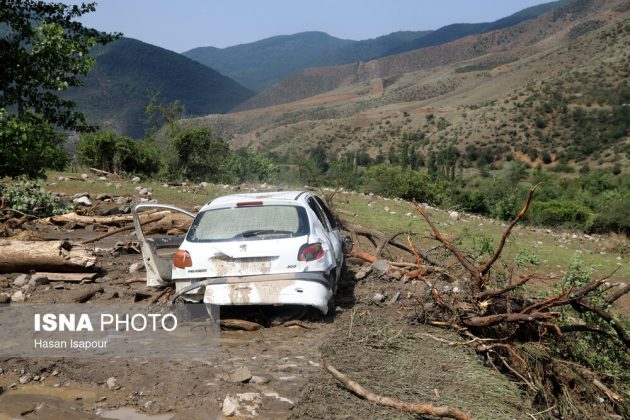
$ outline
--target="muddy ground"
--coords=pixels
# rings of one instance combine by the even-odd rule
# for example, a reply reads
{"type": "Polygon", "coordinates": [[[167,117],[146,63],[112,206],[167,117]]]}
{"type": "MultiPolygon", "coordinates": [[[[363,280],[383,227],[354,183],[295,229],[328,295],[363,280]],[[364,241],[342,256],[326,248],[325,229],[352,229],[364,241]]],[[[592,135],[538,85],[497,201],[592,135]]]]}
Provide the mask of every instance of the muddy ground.
{"type": "MultiPolygon", "coordinates": [[[[221,418],[225,397],[233,397],[239,406],[233,417],[286,418],[408,418],[412,417],[359,399],[339,386],[321,367],[323,356],[352,378],[380,393],[410,400],[452,405],[475,414],[477,418],[523,418],[529,407],[528,401],[517,384],[489,368],[466,346],[449,346],[434,338],[458,342],[460,338],[448,332],[407,322],[419,298],[424,294],[426,285],[414,282],[404,284],[373,273],[358,282],[354,274],[363,267],[359,262],[351,261],[341,286],[336,316],[307,318],[300,326],[276,326],[254,331],[221,331],[220,352],[202,363],[166,360],[40,359],[0,359],[0,418],[82,419],[103,417],[140,419],[150,415],[160,419],[221,418]],[[227,381],[221,376],[245,366],[256,379],[244,383],[227,381]],[[384,294],[384,302],[373,302],[376,293],[384,294]],[[115,385],[108,384],[108,378],[115,378],[115,385]]],[[[142,261],[139,254],[111,255],[116,242],[131,242],[136,238],[128,232],[94,243],[101,271],[95,282],[105,288],[88,302],[96,303],[118,303],[145,302],[160,293],[141,282],[144,272],[129,274],[129,266],[142,261]]],[[[91,284],[57,283],[25,288],[29,303],[57,303],[91,284]]],[[[81,229],[69,229],[49,227],[40,228],[41,237],[77,241],[99,234],[81,229]]],[[[0,292],[11,294],[18,289],[12,283],[17,274],[0,275],[0,292]]]]}

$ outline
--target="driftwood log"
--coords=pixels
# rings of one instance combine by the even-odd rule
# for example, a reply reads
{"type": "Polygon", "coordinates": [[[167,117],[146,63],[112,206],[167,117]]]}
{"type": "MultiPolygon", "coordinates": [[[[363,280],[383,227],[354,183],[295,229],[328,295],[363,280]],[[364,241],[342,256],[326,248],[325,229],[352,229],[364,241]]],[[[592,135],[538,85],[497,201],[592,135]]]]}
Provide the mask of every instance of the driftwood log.
{"type": "Polygon", "coordinates": [[[0,272],[27,272],[32,271],[71,272],[94,271],[96,263],[96,256],[93,251],[81,245],[73,245],[66,241],[22,241],[0,240],[0,272]]]}

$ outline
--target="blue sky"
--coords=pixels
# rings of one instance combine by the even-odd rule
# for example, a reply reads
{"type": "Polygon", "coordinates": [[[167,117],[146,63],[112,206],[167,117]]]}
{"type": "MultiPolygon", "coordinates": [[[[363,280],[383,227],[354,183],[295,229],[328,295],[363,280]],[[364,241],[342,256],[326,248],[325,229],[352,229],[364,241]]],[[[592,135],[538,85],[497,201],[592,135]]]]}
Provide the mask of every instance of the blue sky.
{"type": "MultiPolygon", "coordinates": [[[[324,31],[336,37],[356,40],[372,38],[399,30],[418,30],[435,29],[451,23],[471,23],[495,20],[530,6],[546,2],[544,0],[352,0],[137,0],[100,0],[96,11],[81,18],[84,24],[101,30],[122,32],[128,36],[178,52],[201,46],[225,47],[254,41],[276,35],[283,35],[312,30],[324,31]]],[[[69,0],[70,4],[81,2],[69,0]]]]}

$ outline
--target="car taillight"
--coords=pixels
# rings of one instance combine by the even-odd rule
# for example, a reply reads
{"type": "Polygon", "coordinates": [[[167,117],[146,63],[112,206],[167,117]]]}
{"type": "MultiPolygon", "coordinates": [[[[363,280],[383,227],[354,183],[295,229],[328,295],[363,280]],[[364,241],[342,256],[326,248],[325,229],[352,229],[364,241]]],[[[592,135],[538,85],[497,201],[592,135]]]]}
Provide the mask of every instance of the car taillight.
{"type": "Polygon", "coordinates": [[[173,264],[175,267],[183,269],[184,268],[193,266],[192,265],[192,260],[190,255],[188,251],[182,250],[177,250],[173,257],[173,264]]]}
{"type": "Polygon", "coordinates": [[[315,243],[311,244],[304,244],[300,249],[298,253],[298,261],[304,261],[308,262],[311,261],[316,260],[323,257],[325,253],[324,249],[322,247],[321,243],[315,243]]]}

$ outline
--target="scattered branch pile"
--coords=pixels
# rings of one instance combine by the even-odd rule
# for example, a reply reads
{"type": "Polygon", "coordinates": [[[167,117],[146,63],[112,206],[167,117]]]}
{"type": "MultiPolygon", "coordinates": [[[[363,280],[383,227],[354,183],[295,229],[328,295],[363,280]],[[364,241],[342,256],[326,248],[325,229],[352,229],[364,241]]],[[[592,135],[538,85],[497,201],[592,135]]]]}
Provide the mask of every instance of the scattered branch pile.
{"type": "MultiPolygon", "coordinates": [[[[564,284],[550,296],[541,298],[524,293],[521,286],[532,280],[545,278],[534,274],[518,275],[515,267],[505,263],[497,264],[513,229],[526,214],[538,185],[530,190],[522,209],[505,229],[497,246],[486,261],[479,263],[439,230],[421,205],[413,201],[415,209],[427,224],[438,247],[452,256],[437,263],[425,253],[419,252],[408,233],[406,246],[394,240],[406,232],[388,235],[344,222],[343,227],[354,235],[366,238],[374,247],[374,253],[354,249],[350,255],[372,263],[381,259],[386,246],[391,246],[412,256],[416,263],[390,261],[389,276],[397,279],[422,281],[426,284],[427,296],[416,297],[417,303],[407,318],[412,322],[453,329],[458,332],[475,351],[483,355],[487,364],[523,383],[531,392],[535,405],[551,416],[567,418],[606,413],[624,416],[630,415],[628,383],[616,378],[626,376],[628,365],[617,375],[607,372],[604,376],[572,357],[571,339],[582,333],[603,341],[602,347],[613,348],[620,361],[629,361],[630,339],[626,324],[611,310],[611,306],[630,291],[630,285],[609,282],[614,272],[602,279],[564,284]],[[445,284],[458,285],[444,288],[445,284]]],[[[399,401],[394,403],[363,389],[326,362],[326,369],[347,388],[361,397],[410,412],[410,403],[399,401]]],[[[422,413],[446,417],[465,418],[445,407],[431,407],[438,411],[422,413]]],[[[602,348],[589,348],[589,352],[600,352],[602,348]]],[[[454,346],[462,343],[447,343],[454,346]]]]}

